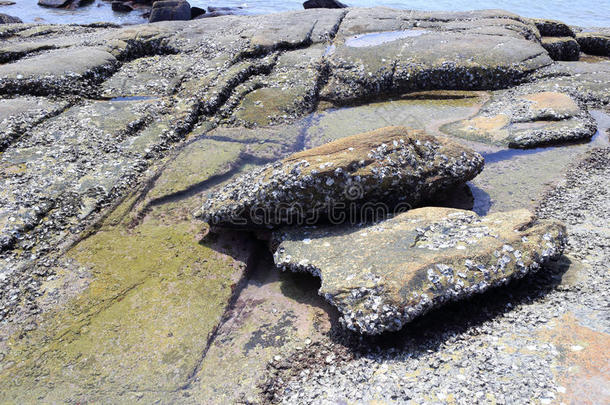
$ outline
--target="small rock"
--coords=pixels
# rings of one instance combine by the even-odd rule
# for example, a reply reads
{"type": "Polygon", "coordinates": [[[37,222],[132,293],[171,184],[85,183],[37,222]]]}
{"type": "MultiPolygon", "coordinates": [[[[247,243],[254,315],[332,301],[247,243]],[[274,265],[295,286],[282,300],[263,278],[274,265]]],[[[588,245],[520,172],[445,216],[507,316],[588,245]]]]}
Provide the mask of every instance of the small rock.
{"type": "Polygon", "coordinates": [[[7,24],[22,23],[22,20],[17,17],[15,17],[5,14],[0,13],[0,24],[7,24]]]}
{"type": "Polygon", "coordinates": [[[185,20],[191,20],[191,9],[190,5],[187,1],[179,0],[163,0],[154,2],[149,19],[150,24],[151,23],[162,21],[185,20]]]}
{"type": "Polygon", "coordinates": [[[56,8],[60,8],[65,7],[69,5],[74,1],[72,0],[38,0],[38,5],[45,7],[56,8]]]}
{"type": "Polygon", "coordinates": [[[133,7],[128,4],[121,1],[112,1],[111,6],[112,10],[116,12],[129,12],[133,11],[133,7]]]}

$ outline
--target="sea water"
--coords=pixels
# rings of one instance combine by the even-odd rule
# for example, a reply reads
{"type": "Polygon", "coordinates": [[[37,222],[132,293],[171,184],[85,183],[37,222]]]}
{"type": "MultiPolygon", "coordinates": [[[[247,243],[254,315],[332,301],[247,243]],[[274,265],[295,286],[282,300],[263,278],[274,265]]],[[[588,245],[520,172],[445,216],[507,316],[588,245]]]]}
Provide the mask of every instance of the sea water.
{"type": "MultiPolygon", "coordinates": [[[[504,9],[528,17],[536,17],[560,20],[568,24],[586,27],[610,27],[610,0],[453,0],[433,0],[384,1],[347,0],[343,2],[351,6],[366,7],[383,6],[402,9],[461,11],[483,9],[504,9]]],[[[127,13],[118,13],[111,10],[110,2],[99,0],[93,0],[85,6],[74,10],[53,9],[37,6],[37,0],[13,0],[16,4],[9,6],[0,6],[0,12],[19,17],[25,22],[58,23],[76,23],[83,24],[103,21],[121,24],[133,24],[145,22],[142,9],[127,13]]],[[[211,0],[189,0],[191,6],[205,7],[210,6],[222,6],[241,7],[249,14],[260,14],[302,9],[302,1],[294,0],[211,0]]]]}

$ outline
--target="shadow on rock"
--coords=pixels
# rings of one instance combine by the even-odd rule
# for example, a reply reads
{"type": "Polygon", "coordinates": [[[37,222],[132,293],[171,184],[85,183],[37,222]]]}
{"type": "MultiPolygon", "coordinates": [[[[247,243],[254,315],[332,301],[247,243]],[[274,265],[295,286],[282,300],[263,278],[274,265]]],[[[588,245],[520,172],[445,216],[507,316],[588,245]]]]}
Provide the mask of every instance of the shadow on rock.
{"type": "Polygon", "coordinates": [[[386,333],[379,336],[363,336],[343,329],[338,325],[332,329],[331,338],[334,342],[349,347],[357,356],[378,356],[383,353],[390,354],[396,350],[412,352],[413,358],[429,350],[436,351],[446,340],[458,334],[467,333],[473,336],[479,334],[478,328],[484,323],[507,313],[517,306],[530,304],[543,297],[553,290],[561,283],[565,274],[574,263],[564,254],[556,261],[547,263],[539,272],[525,276],[523,279],[513,281],[504,286],[491,289],[484,293],[462,300],[444,305],[413,321],[397,332],[386,333]]]}

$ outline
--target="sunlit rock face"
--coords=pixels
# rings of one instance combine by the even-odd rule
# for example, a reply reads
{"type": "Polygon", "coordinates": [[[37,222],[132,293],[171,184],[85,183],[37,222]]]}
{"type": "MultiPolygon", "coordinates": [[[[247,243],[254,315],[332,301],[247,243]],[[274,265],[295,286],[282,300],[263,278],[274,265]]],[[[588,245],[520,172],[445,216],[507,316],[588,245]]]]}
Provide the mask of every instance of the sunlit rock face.
{"type": "Polygon", "coordinates": [[[511,211],[480,217],[473,212],[446,208],[427,207],[413,210],[370,226],[343,226],[279,231],[274,234],[273,244],[278,246],[274,256],[276,266],[286,270],[309,272],[321,278],[322,284],[319,293],[340,310],[344,326],[361,333],[374,334],[397,330],[414,318],[448,301],[461,299],[499,285],[537,270],[546,262],[561,255],[566,239],[565,226],[553,221],[533,222],[534,216],[526,210],[511,211]]]}

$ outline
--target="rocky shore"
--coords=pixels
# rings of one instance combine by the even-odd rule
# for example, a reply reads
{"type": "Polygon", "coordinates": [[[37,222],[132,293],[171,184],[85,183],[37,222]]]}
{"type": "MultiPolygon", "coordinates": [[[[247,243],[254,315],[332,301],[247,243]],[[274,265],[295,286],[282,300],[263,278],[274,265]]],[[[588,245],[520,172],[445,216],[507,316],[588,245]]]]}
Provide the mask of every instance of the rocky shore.
{"type": "Polygon", "coordinates": [[[429,12],[336,7],[258,16],[220,15],[210,18],[122,27],[110,24],[70,25],[25,24],[8,19],[0,31],[0,403],[542,403],[607,403],[608,322],[609,196],[610,61],[608,29],[587,30],[550,20],[530,19],[503,11],[429,12]]]}

